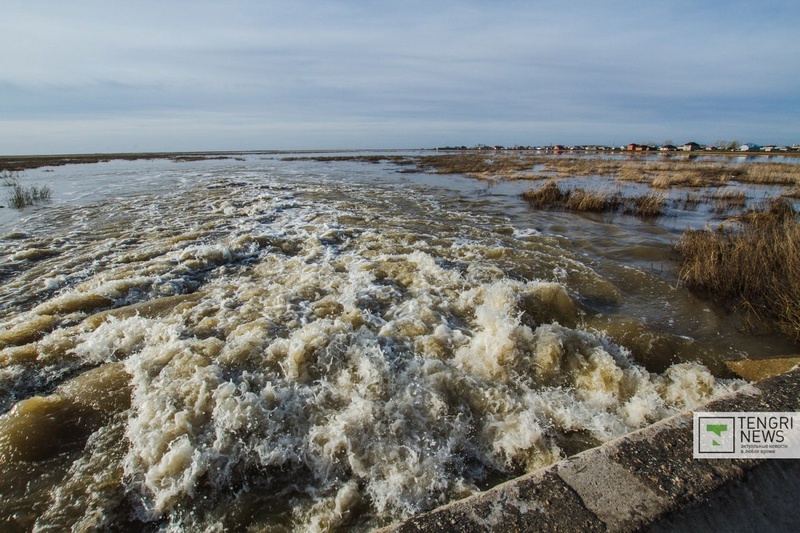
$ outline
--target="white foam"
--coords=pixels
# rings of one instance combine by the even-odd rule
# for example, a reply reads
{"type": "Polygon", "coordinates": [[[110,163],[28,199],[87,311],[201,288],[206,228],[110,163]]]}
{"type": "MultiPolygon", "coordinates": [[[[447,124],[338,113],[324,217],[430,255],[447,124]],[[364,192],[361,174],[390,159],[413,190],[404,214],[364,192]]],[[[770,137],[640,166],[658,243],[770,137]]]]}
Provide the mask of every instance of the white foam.
{"type": "MultiPolygon", "coordinates": [[[[38,355],[60,364],[93,365],[122,360],[131,376],[132,402],[125,423],[126,448],[122,462],[127,492],[144,521],[162,520],[163,530],[222,529],[230,525],[225,502],[253,490],[296,528],[315,532],[348,525],[359,512],[378,523],[405,517],[469,494],[491,477],[513,475],[550,463],[565,454],[575,436],[600,443],[697,404],[737,385],[716,379],[700,364],[681,364],[658,376],[631,362],[625,349],[586,331],[555,323],[553,317],[580,324],[579,310],[564,285],[509,274],[517,265],[563,282],[574,274],[611,285],[586,265],[539,248],[516,257],[514,246],[474,222],[429,220],[432,229],[415,229],[418,222],[396,207],[409,200],[401,191],[368,202],[369,194],[327,205],[330,183],[303,188],[294,199],[219,187],[178,199],[180,209],[151,209],[158,220],[122,231],[124,238],[143,240],[138,248],[114,251],[104,244],[86,251],[108,261],[74,287],[40,305],[57,319],[78,325],[48,333],[37,343],[38,355]],[[79,308],[86,294],[98,298],[97,306],[121,305],[186,290],[202,283],[202,297],[151,317],[108,318],[94,330],[58,309],[79,308]],[[344,217],[371,222],[345,224],[344,217]]],[[[10,382],[20,377],[14,368],[1,368],[0,379],[10,382]]]]}

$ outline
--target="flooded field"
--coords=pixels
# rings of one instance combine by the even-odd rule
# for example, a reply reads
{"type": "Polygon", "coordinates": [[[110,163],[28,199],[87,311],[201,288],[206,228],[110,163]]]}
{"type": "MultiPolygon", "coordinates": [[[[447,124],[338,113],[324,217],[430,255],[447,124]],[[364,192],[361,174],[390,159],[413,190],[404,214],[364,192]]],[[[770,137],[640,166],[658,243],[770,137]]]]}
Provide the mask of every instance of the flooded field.
{"type": "MultiPolygon", "coordinates": [[[[22,210],[0,208],[0,530],[9,531],[117,530],[122,531],[284,531],[371,530],[451,501],[636,429],[742,385],[725,369],[724,360],[794,354],[798,346],[784,337],[744,332],[741,321],[689,292],[679,283],[671,248],[684,230],[719,220],[712,206],[688,210],[671,203],[663,216],[651,220],[622,213],[580,213],[535,210],[521,197],[533,182],[432,173],[409,152],[401,160],[327,160],[252,153],[226,159],[114,161],[25,171],[19,181],[52,187],[52,201],[22,210]]],[[[734,185],[750,203],[775,194],[775,184],[734,185]]],[[[572,173],[564,184],[603,188],[605,177],[572,173]]],[[[670,198],[680,199],[687,190],[671,189],[670,198]]]]}

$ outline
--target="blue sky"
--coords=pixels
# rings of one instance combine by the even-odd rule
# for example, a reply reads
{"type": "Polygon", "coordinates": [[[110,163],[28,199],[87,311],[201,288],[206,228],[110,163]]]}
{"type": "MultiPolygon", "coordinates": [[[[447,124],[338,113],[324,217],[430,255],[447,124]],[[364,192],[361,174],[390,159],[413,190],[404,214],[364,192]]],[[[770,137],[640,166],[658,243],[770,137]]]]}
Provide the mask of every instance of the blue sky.
{"type": "Polygon", "coordinates": [[[453,144],[564,144],[734,140],[782,144],[800,143],[800,1],[563,2],[505,1],[230,1],[178,0],[94,1],[4,0],[0,25],[4,47],[0,59],[0,154],[204,150],[414,148],[453,144]]]}

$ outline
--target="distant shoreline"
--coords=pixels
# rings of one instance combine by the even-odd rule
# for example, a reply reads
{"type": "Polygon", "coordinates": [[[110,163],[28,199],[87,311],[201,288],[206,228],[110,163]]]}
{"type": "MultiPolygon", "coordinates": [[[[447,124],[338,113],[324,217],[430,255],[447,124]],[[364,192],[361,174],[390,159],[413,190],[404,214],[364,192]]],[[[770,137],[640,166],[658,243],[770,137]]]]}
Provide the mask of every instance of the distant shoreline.
{"type": "Polygon", "coordinates": [[[651,151],[629,150],[618,148],[607,150],[597,150],[566,148],[553,149],[549,148],[466,148],[445,148],[397,149],[369,149],[357,150],[353,149],[333,150],[275,150],[227,151],[171,152],[106,153],[84,154],[22,155],[0,156],[0,171],[16,172],[44,167],[99,163],[115,160],[126,160],[171,159],[177,162],[213,159],[226,159],[249,155],[310,154],[328,153],[385,152],[404,152],[408,151],[427,152],[515,152],[563,155],[619,154],[648,157],[653,155],[676,156],[698,156],[705,155],[733,157],[737,156],[780,157],[800,157],[800,151],[777,151],[773,152],[755,151],[750,152],[722,150],[701,150],[688,152],[680,151],[651,151]]]}
{"type": "Polygon", "coordinates": [[[120,160],[172,159],[176,161],[185,161],[211,159],[225,159],[243,155],[262,154],[273,154],[288,153],[284,151],[210,151],[206,152],[156,152],[122,153],[78,154],[30,155],[0,156],[0,170],[15,172],[31,169],[52,166],[62,166],[74,164],[88,164],[120,160]]]}

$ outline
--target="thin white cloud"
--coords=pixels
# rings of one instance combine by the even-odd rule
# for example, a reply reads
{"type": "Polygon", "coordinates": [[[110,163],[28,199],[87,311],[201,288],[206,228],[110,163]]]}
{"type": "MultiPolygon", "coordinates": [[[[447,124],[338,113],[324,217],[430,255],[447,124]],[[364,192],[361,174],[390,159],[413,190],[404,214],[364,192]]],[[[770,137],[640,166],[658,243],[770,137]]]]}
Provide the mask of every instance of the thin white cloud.
{"type": "MultiPolygon", "coordinates": [[[[591,133],[599,138],[584,142],[608,142],[623,125],[632,133],[648,129],[679,133],[713,128],[715,124],[773,132],[775,142],[789,142],[800,112],[800,66],[794,52],[800,9],[792,2],[625,2],[574,2],[551,5],[519,1],[481,2],[225,2],[23,2],[11,0],[4,7],[0,27],[8,45],[0,60],[0,120],[13,121],[18,132],[0,131],[0,153],[52,151],[56,139],[43,124],[101,125],[108,135],[97,137],[115,150],[134,144],[164,143],[151,149],[190,149],[189,140],[205,150],[235,138],[246,149],[263,147],[261,139],[280,139],[279,125],[300,149],[379,139],[417,147],[437,135],[450,139],[461,131],[486,131],[485,142],[501,142],[488,136],[515,137],[515,143],[568,141],[591,133]],[[244,115],[270,125],[263,137],[248,139],[240,119],[244,115]],[[181,132],[180,124],[191,124],[194,115],[210,126],[181,132]],[[741,114],[743,108],[757,109],[758,113],[741,114]]],[[[93,138],[86,127],[85,145],[93,138]]]]}

